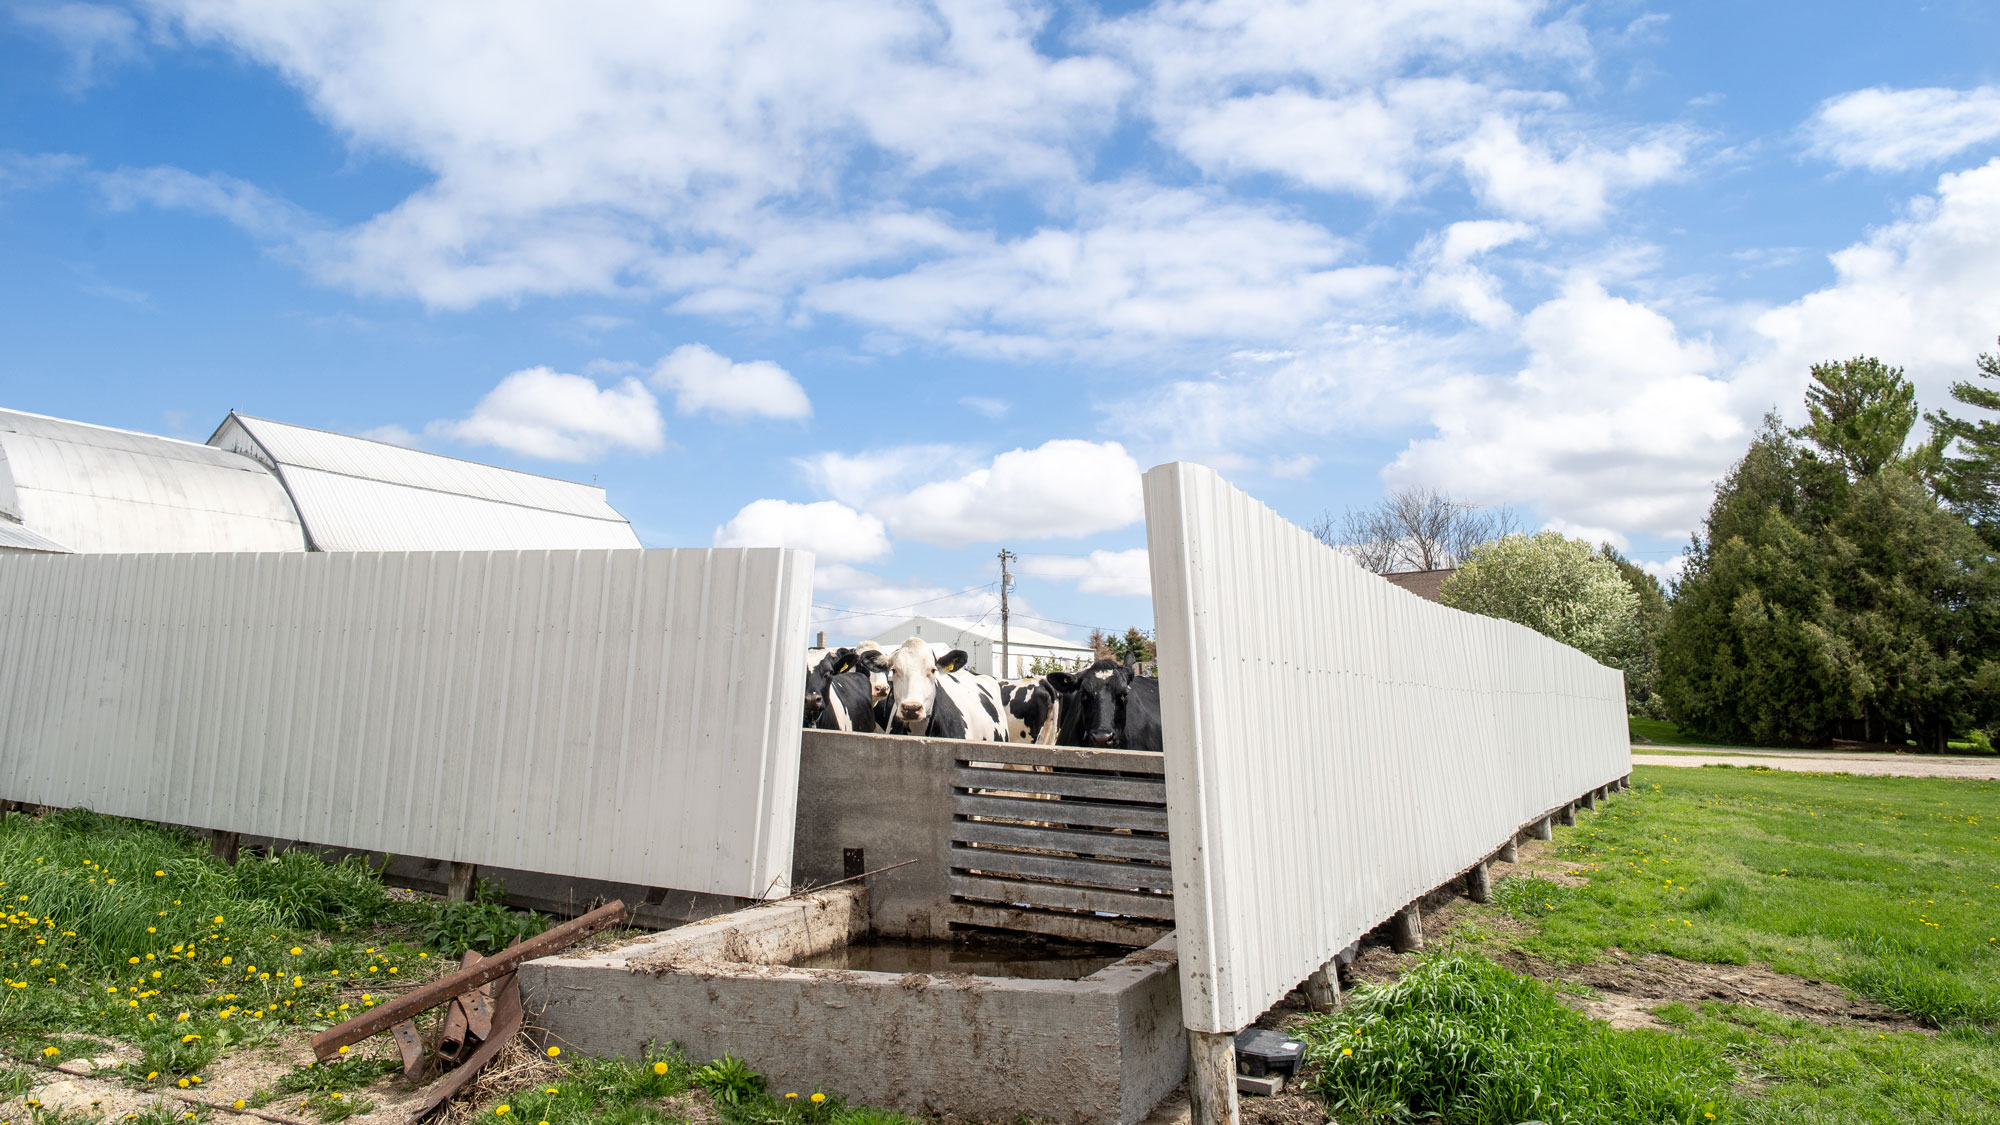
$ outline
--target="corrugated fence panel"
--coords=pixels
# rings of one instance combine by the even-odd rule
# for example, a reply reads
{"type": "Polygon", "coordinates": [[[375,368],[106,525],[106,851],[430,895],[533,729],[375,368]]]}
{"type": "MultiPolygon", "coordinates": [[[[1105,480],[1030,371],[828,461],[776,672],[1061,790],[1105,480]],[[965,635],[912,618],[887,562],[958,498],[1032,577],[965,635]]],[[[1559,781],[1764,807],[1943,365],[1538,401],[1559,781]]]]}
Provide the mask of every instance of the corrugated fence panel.
{"type": "Polygon", "coordinates": [[[0,567],[0,797],[292,840],[720,894],[762,898],[784,890],[791,863],[803,689],[796,656],[805,647],[812,558],[776,548],[716,550],[6,556],[0,567]]]}
{"type": "Polygon", "coordinates": [[[1622,674],[1523,627],[1433,604],[1371,575],[1202,466],[1175,463],[1146,474],[1148,540],[1161,672],[1169,833],[1185,1024],[1193,1030],[1227,1033],[1246,1026],[1337,952],[1412,901],[1488,857],[1524,824],[1630,772],[1622,674]]]}

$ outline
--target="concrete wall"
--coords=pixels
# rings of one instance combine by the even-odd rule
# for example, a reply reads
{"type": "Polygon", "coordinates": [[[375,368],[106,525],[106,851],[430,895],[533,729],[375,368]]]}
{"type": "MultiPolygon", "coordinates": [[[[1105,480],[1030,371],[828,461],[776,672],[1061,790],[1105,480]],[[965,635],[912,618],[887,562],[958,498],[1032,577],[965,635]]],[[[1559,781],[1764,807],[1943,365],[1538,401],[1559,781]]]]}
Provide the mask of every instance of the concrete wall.
{"type": "Polygon", "coordinates": [[[944,937],[951,931],[943,908],[948,902],[955,761],[968,748],[965,742],[807,730],[803,735],[793,873],[793,887],[823,886],[846,877],[848,852],[859,848],[862,870],[877,870],[914,859],[915,863],[868,879],[875,931],[889,936],[944,937]]]}

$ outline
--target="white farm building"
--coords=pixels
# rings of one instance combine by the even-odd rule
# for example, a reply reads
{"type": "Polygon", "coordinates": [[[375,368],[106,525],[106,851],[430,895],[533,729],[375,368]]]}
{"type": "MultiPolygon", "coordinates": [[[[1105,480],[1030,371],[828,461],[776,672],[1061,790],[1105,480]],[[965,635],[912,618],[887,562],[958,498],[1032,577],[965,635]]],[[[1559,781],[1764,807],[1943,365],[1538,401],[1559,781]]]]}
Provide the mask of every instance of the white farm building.
{"type": "Polygon", "coordinates": [[[0,409],[0,553],[121,553],[395,551],[640,548],[630,524],[608,504],[603,489],[371,441],[230,413],[207,444],[0,409]]]}
{"type": "Polygon", "coordinates": [[[972,670],[1009,679],[1025,677],[1036,661],[1053,661],[1067,667],[1081,667],[1095,658],[1091,647],[1010,624],[1008,632],[1007,669],[1001,669],[1001,631],[998,623],[953,621],[927,617],[914,617],[869,638],[888,650],[913,637],[923,638],[938,655],[959,648],[967,652],[972,670]]]}

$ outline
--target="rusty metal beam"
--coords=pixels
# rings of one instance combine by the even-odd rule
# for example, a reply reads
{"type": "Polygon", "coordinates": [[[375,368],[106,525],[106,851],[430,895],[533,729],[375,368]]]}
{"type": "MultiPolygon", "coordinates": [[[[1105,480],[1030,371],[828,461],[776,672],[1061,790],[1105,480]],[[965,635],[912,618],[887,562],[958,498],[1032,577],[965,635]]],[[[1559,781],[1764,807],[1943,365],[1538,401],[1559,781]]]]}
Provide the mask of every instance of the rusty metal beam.
{"type": "MultiPolygon", "coordinates": [[[[357,1017],[319,1033],[311,1040],[316,1057],[323,1061],[335,1055],[342,1046],[351,1045],[512,972],[520,963],[557,952],[596,932],[624,922],[628,916],[623,901],[615,901],[590,912],[431,983],[412,990],[357,1017]]],[[[496,1012],[495,1027],[500,1022],[496,1012]]]]}
{"type": "Polygon", "coordinates": [[[490,1063],[521,1028],[523,1021],[523,1011],[516,977],[511,972],[496,983],[492,1035],[461,1065],[447,1074],[428,1095],[413,1117],[413,1122],[420,1122],[453,1097],[490,1063]]]}

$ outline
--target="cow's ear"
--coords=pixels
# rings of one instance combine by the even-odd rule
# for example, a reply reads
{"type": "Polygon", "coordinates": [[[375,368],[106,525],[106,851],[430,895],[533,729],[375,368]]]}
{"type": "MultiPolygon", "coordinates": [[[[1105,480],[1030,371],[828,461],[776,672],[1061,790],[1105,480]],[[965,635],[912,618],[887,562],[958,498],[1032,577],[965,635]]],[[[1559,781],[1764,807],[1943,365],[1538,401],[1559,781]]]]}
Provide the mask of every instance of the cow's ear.
{"type": "Polygon", "coordinates": [[[1058,690],[1067,692],[1076,690],[1080,685],[1077,679],[1072,673],[1061,671],[1055,671],[1047,674],[1045,679],[1050,685],[1058,690]]]}
{"type": "Polygon", "coordinates": [[[956,672],[970,661],[968,655],[964,650],[954,649],[940,657],[937,662],[936,666],[939,671],[950,672],[956,672]]]}

